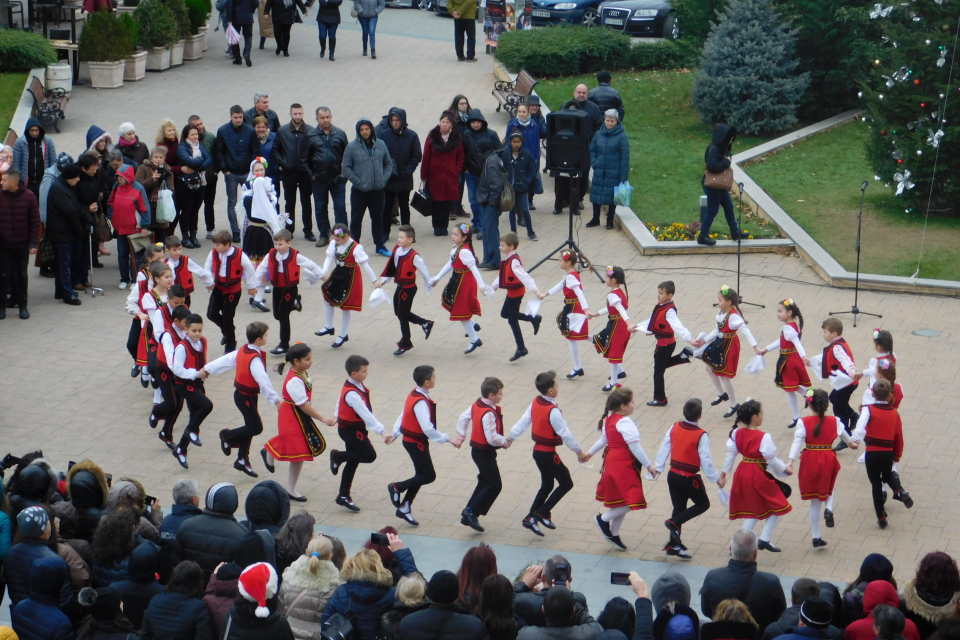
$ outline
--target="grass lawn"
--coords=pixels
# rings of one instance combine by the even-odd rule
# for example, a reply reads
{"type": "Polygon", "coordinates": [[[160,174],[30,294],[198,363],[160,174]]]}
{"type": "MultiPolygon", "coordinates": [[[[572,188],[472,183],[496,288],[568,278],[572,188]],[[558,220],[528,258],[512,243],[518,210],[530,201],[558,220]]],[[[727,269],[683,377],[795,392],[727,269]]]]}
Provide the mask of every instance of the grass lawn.
{"type": "MultiPolygon", "coordinates": [[[[749,164],[744,170],[806,231],[849,271],[856,268],[855,243],[862,181],[868,180],[861,243],[861,272],[909,277],[916,271],[924,225],[922,213],[906,213],[906,202],[875,179],[863,149],[868,133],[867,124],[855,121],[805,140],[764,159],[749,164]]],[[[927,226],[920,277],[954,280],[960,279],[960,218],[931,217],[927,226]]],[[[924,205],[914,205],[919,212],[924,205]]]]}
{"type": "MultiPolygon", "coordinates": [[[[712,137],[712,127],[703,123],[693,107],[690,97],[694,78],[692,71],[614,73],[612,83],[620,92],[624,101],[626,114],[624,121],[630,143],[631,159],[632,208],[644,223],[662,228],[678,222],[688,224],[699,220],[699,198],[703,193],[700,182],[703,173],[704,153],[712,137]]],[[[595,75],[540,81],[536,91],[551,109],[557,109],[572,96],[574,87],[581,82],[590,87],[596,87],[595,75]]],[[[777,230],[774,224],[765,224],[757,217],[749,217],[744,209],[744,227],[756,237],[773,237],[777,230]]],[[[772,138],[744,136],[735,141],[734,151],[750,148],[772,138]]],[[[713,229],[722,232],[728,231],[721,212],[713,229]]]]}
{"type": "MultiPolygon", "coordinates": [[[[13,116],[20,99],[26,80],[28,74],[18,73],[6,73],[0,75],[0,124],[2,124],[3,132],[1,135],[6,135],[6,130],[10,125],[13,116]]],[[[18,135],[23,134],[19,130],[18,135]]]]}

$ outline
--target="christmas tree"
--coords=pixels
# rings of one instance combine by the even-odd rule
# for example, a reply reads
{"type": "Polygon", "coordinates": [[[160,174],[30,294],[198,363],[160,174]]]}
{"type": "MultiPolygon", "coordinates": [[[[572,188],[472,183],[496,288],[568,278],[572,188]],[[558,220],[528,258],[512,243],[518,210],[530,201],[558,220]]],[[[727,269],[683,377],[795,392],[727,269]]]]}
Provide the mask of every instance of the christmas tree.
{"type": "Polygon", "coordinates": [[[796,109],[808,83],[807,74],[794,75],[799,60],[794,57],[797,32],[781,19],[769,0],[733,0],[712,29],[704,47],[692,94],[693,104],[704,120],[711,123],[726,122],[746,134],[789,129],[797,122],[796,109]]]}
{"type": "Polygon", "coordinates": [[[867,153],[877,177],[889,186],[897,196],[904,198],[906,210],[916,209],[925,214],[929,197],[932,212],[957,214],[958,209],[954,201],[960,193],[960,152],[955,127],[948,127],[960,114],[959,69],[954,63],[960,7],[960,0],[915,0],[889,6],[876,4],[869,15],[882,25],[882,40],[887,46],[883,56],[876,59],[871,77],[863,92],[866,103],[864,118],[870,125],[867,153]]]}

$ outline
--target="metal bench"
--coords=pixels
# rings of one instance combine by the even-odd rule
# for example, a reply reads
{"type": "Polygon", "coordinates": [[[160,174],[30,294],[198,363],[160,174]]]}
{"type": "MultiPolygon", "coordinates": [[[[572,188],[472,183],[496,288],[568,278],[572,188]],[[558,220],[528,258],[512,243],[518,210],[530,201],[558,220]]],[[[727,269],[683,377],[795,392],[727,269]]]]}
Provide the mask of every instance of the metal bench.
{"type": "Polygon", "coordinates": [[[69,100],[64,90],[60,88],[46,90],[41,81],[34,75],[29,90],[33,98],[37,116],[45,125],[49,123],[53,125],[56,132],[59,134],[58,121],[65,118],[64,110],[69,100]]]}
{"type": "Polygon", "coordinates": [[[535,88],[539,81],[533,77],[530,73],[525,70],[521,70],[517,77],[516,82],[496,81],[492,94],[499,102],[497,109],[498,113],[504,106],[512,116],[516,115],[517,108],[521,103],[525,103],[535,88]]]}

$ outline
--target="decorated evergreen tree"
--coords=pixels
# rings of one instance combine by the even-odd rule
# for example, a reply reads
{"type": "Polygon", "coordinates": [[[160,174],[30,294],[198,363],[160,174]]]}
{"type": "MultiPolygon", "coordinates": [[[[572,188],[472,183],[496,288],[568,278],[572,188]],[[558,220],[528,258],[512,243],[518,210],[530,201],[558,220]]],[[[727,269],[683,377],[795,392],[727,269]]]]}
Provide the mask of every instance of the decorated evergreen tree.
{"type": "Polygon", "coordinates": [[[732,0],[717,24],[713,25],[703,51],[692,94],[693,104],[704,120],[711,123],[725,122],[734,126],[743,134],[790,129],[796,122],[796,109],[808,83],[808,74],[794,74],[799,61],[794,56],[797,32],[781,19],[769,0],[732,0]]]}
{"type": "Polygon", "coordinates": [[[867,151],[877,178],[889,185],[896,195],[905,198],[905,209],[926,213],[927,199],[931,199],[931,212],[958,214],[959,209],[954,202],[960,194],[960,148],[955,123],[960,114],[959,65],[955,64],[960,0],[915,0],[903,6],[900,2],[890,6],[877,4],[869,15],[882,25],[882,40],[887,46],[883,56],[877,58],[871,78],[863,93],[866,103],[865,120],[871,125],[867,151]]]}

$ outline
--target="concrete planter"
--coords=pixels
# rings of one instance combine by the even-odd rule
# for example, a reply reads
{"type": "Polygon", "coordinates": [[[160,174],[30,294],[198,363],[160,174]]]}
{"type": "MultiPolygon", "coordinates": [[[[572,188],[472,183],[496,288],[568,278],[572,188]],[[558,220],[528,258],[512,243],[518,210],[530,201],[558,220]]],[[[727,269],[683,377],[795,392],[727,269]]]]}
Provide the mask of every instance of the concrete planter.
{"type": "Polygon", "coordinates": [[[203,52],[203,42],[204,36],[201,32],[196,35],[189,37],[184,41],[185,43],[183,54],[183,59],[190,61],[201,59],[203,52]]]}
{"type": "Polygon", "coordinates": [[[98,89],[107,89],[118,88],[123,85],[125,64],[123,60],[119,60],[114,62],[88,62],[92,87],[98,89]]]}
{"type": "Polygon", "coordinates": [[[137,50],[128,58],[124,60],[124,81],[137,81],[145,77],[148,53],[147,51],[137,50]]]}
{"type": "Polygon", "coordinates": [[[147,71],[161,72],[167,69],[171,66],[171,50],[163,47],[152,47],[147,51],[146,66],[147,71]]]}
{"type": "Polygon", "coordinates": [[[170,54],[170,66],[173,67],[179,66],[183,64],[184,56],[184,52],[186,40],[180,40],[171,47],[170,54]]]}
{"type": "Polygon", "coordinates": [[[135,6],[131,6],[121,5],[115,7],[116,11],[120,14],[126,13],[133,14],[137,7],[135,6]]]}
{"type": "Polygon", "coordinates": [[[206,51],[208,48],[208,26],[202,26],[199,32],[202,37],[202,51],[206,51]]]}

